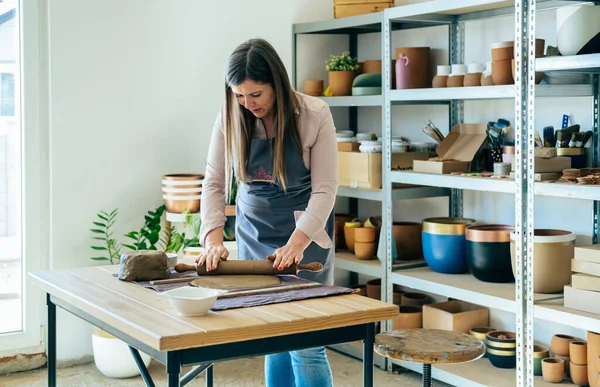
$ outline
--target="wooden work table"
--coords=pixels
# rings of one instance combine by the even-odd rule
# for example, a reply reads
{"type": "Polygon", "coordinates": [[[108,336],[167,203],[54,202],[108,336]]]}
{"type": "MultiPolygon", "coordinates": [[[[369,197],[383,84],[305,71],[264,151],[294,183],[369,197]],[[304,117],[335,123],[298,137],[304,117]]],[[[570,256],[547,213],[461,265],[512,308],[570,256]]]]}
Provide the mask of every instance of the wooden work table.
{"type": "Polygon", "coordinates": [[[153,290],[119,280],[111,274],[118,271],[118,265],[86,268],[51,270],[29,274],[30,280],[47,294],[48,326],[48,386],[56,386],[56,305],[125,341],[130,347],[147,386],[154,385],[139,355],[138,349],[166,365],[169,386],[185,385],[201,372],[207,369],[207,385],[212,385],[212,363],[231,359],[360,340],[364,341],[364,386],[373,386],[373,355],[374,323],[390,319],[398,314],[398,306],[357,295],[342,295],[262,306],[213,312],[197,317],[181,317],[167,299],[153,290]],[[180,379],[181,366],[199,365],[191,371],[180,379]]]}

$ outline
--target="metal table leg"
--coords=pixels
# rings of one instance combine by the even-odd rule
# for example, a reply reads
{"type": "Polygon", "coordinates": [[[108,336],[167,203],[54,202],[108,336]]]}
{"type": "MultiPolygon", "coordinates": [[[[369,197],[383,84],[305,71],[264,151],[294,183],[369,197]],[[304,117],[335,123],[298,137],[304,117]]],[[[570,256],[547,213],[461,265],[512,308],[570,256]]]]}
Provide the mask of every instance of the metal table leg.
{"type": "Polygon", "coordinates": [[[168,352],[167,357],[166,367],[167,371],[167,381],[168,379],[167,386],[170,387],[180,387],[180,375],[182,366],[181,365],[181,353],[178,351],[168,352]]]}
{"type": "Polygon", "coordinates": [[[431,364],[423,364],[422,384],[423,387],[431,387],[432,383],[431,374],[431,364]]]}
{"type": "Polygon", "coordinates": [[[47,362],[48,374],[48,387],[56,387],[56,305],[52,302],[50,298],[50,294],[46,294],[47,306],[48,332],[47,362]]]}
{"type": "Polygon", "coordinates": [[[215,364],[211,365],[206,369],[206,387],[213,387],[214,371],[214,365],[215,364]]]}
{"type": "Polygon", "coordinates": [[[363,342],[363,387],[372,387],[374,382],[374,377],[373,373],[374,363],[373,355],[374,349],[375,325],[374,323],[366,324],[366,336],[363,342]]]}
{"type": "Polygon", "coordinates": [[[129,348],[140,371],[142,377],[147,387],[155,387],[155,385],[150,375],[148,370],[143,361],[143,360],[140,355],[138,350],[136,348],[129,346],[129,348]]]}

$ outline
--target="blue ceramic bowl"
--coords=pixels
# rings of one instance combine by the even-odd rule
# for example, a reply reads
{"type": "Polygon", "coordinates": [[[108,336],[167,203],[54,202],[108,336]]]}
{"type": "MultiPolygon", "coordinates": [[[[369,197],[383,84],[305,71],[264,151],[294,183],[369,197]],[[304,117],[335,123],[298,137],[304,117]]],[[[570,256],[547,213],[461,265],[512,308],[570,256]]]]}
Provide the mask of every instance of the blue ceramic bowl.
{"type": "Polygon", "coordinates": [[[468,267],[466,259],[466,247],[465,230],[467,225],[475,223],[475,219],[444,217],[446,218],[432,218],[424,219],[422,223],[422,242],[424,259],[432,270],[436,272],[448,274],[458,274],[468,272],[468,267]]]}

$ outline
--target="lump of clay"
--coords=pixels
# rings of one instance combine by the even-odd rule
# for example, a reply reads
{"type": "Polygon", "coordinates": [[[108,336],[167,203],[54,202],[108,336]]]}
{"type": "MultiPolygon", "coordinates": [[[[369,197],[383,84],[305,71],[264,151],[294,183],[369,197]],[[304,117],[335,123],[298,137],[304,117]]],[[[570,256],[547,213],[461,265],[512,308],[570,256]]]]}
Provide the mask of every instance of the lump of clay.
{"type": "Polygon", "coordinates": [[[170,277],[170,272],[168,268],[168,256],[164,252],[152,250],[139,250],[137,251],[132,251],[122,254],[120,260],[120,266],[118,278],[125,281],[146,281],[166,279],[170,277]]]}

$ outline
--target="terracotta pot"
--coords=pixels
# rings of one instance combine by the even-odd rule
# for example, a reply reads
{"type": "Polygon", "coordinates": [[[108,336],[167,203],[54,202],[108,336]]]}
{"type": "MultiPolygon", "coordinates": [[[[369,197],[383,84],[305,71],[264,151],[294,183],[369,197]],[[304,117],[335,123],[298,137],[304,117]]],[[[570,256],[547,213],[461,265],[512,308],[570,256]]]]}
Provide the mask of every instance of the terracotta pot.
{"type": "Polygon", "coordinates": [[[354,253],[355,235],[355,229],[362,226],[361,225],[360,223],[348,222],[346,222],[344,226],[344,236],[346,244],[347,247],[350,252],[354,253]]]}
{"type": "Polygon", "coordinates": [[[363,74],[372,73],[377,73],[381,74],[382,72],[382,60],[366,60],[364,63],[362,71],[363,74]]]}
{"type": "Polygon", "coordinates": [[[485,76],[482,72],[481,81],[481,86],[493,86],[494,84],[491,74],[490,76],[485,76]]]}
{"type": "Polygon", "coordinates": [[[542,373],[544,380],[550,383],[560,383],[563,381],[565,374],[565,364],[563,360],[558,358],[546,358],[542,360],[542,373]]]}
{"type": "Polygon", "coordinates": [[[347,249],[344,234],[344,226],[346,222],[350,222],[355,217],[347,214],[335,214],[335,232],[334,236],[336,248],[339,249],[347,249]]]}
{"type": "Polygon", "coordinates": [[[368,281],[367,281],[366,285],[367,293],[367,297],[379,300],[381,299],[381,279],[373,279],[368,281]]]}
{"type": "Polygon", "coordinates": [[[464,85],[464,81],[465,75],[455,75],[453,76],[449,76],[447,80],[447,87],[461,87],[464,85]]]}
{"type": "Polygon", "coordinates": [[[412,292],[410,293],[405,293],[402,295],[401,304],[403,306],[422,306],[428,303],[429,301],[429,296],[425,294],[421,293],[412,292]]]}
{"type": "Polygon", "coordinates": [[[200,202],[204,177],[202,174],[171,174],[162,176],[162,193],[166,211],[172,213],[182,213],[187,209],[191,213],[198,213],[200,210],[200,202]]]}
{"type": "Polygon", "coordinates": [[[577,339],[576,337],[568,335],[562,334],[556,334],[552,337],[551,344],[551,348],[554,355],[563,356],[569,356],[569,347],[571,342],[577,339]]]}
{"type": "Polygon", "coordinates": [[[304,84],[305,94],[312,96],[320,96],[323,94],[324,86],[324,81],[322,80],[306,80],[304,84]]]}
{"type": "MultiPolygon", "coordinates": [[[[398,65],[398,57],[402,54],[408,58],[409,68],[410,69],[409,80],[403,89],[424,88],[429,88],[431,84],[430,65],[430,47],[402,47],[396,49],[395,57],[397,61],[396,65],[398,65]]],[[[396,84],[399,84],[398,74],[396,74],[396,84]]]]}
{"type": "Polygon", "coordinates": [[[562,359],[564,362],[565,376],[568,377],[569,377],[570,373],[570,361],[569,356],[566,356],[554,355],[555,358],[562,359]]]}
{"type": "MultiPolygon", "coordinates": [[[[535,50],[535,54],[536,58],[539,58],[544,57],[545,41],[544,39],[538,39],[540,38],[536,39],[535,50]]],[[[515,56],[516,58],[515,52],[516,54],[516,45],[514,45],[513,50],[513,60],[515,56]]]]}
{"type": "Polygon", "coordinates": [[[464,77],[463,86],[468,87],[482,86],[481,85],[481,79],[482,73],[469,73],[464,77]]]}
{"type": "Polygon", "coordinates": [[[571,361],[569,367],[569,374],[572,382],[576,385],[583,386],[588,385],[588,374],[587,365],[576,364],[571,361]]]}
{"type": "Polygon", "coordinates": [[[354,234],[355,242],[364,243],[373,243],[377,241],[378,229],[373,227],[359,227],[354,230],[354,234]]]}
{"type": "Polygon", "coordinates": [[[377,243],[373,242],[361,242],[355,241],[354,245],[354,249],[355,255],[359,260],[371,260],[376,258],[377,247],[377,243]]]}
{"type": "Polygon", "coordinates": [[[363,296],[367,296],[366,285],[367,284],[362,284],[364,285],[359,285],[353,288],[356,289],[359,291],[356,294],[363,296]]]}
{"type": "MultiPolygon", "coordinates": [[[[544,72],[536,72],[535,75],[535,82],[536,84],[540,84],[543,79],[544,72]]],[[[515,61],[513,58],[511,61],[511,73],[514,81],[515,77],[515,61]]]]}
{"type": "Polygon", "coordinates": [[[503,85],[514,84],[514,81],[511,69],[511,60],[510,60],[492,62],[492,80],[495,85],[503,85]]]}
{"type": "Polygon", "coordinates": [[[506,41],[504,42],[495,43],[491,45],[491,54],[493,62],[504,61],[509,61],[514,58],[514,41],[506,41]]]}
{"type": "MultiPolygon", "coordinates": [[[[565,285],[571,284],[571,261],[574,256],[574,248],[576,235],[569,231],[562,230],[542,229],[534,229],[534,292],[539,293],[562,293],[565,285]]],[[[511,263],[514,275],[515,273],[515,232],[510,235],[511,241],[511,263]]]]}
{"type": "Polygon", "coordinates": [[[352,85],[357,72],[352,71],[329,71],[328,76],[329,86],[334,96],[348,96],[352,94],[352,85]]]}
{"type": "MultiPolygon", "coordinates": [[[[579,365],[587,365],[587,342],[583,340],[574,340],[569,343],[569,355],[571,363],[579,365]]],[[[587,373],[586,376],[587,378],[587,373]]]]}
{"type": "MultiPolygon", "coordinates": [[[[595,382],[593,381],[598,378],[598,374],[600,373],[600,333],[589,331],[587,333],[587,354],[588,372],[588,376],[590,384],[595,382]]],[[[600,379],[595,383],[600,384],[600,379]]]]}
{"type": "Polygon", "coordinates": [[[392,226],[398,258],[397,260],[406,261],[419,259],[423,257],[422,246],[422,227],[421,223],[415,222],[394,222],[392,226]]]}
{"type": "Polygon", "coordinates": [[[399,315],[392,320],[392,330],[407,329],[413,329],[422,328],[422,308],[419,306],[399,306],[399,315]]]}

